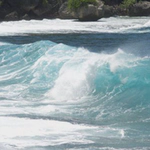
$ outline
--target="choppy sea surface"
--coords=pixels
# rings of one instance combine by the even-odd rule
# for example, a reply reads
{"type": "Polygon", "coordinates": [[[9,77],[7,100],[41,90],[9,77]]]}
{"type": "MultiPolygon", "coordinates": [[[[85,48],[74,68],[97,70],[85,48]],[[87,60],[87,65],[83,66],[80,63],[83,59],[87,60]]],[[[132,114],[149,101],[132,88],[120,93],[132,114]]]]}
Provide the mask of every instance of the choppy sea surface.
{"type": "Polygon", "coordinates": [[[0,22],[0,149],[3,150],[150,150],[150,17],[140,17],[136,18],[124,17],[114,17],[101,19],[96,22],[79,22],[75,20],[61,20],[57,19],[51,20],[43,20],[39,21],[35,20],[28,21],[0,22]]]}

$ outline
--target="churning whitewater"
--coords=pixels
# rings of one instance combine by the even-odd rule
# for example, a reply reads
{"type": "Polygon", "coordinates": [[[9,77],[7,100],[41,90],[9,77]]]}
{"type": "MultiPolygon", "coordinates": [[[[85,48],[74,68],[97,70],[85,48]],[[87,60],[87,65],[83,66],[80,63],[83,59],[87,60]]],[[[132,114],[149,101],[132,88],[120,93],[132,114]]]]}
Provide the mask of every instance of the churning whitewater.
{"type": "MultiPolygon", "coordinates": [[[[22,36],[17,34],[27,34],[31,31],[30,25],[27,29],[23,27],[18,30],[12,30],[20,26],[20,22],[4,22],[0,24],[3,28],[10,24],[15,27],[10,30],[3,32],[2,27],[0,32],[1,36],[0,51],[0,149],[5,150],[95,150],[146,150],[150,149],[150,72],[150,65],[149,40],[150,36],[148,22],[148,18],[109,18],[100,20],[98,22],[106,22],[110,24],[110,20],[115,20],[114,29],[110,30],[106,33],[101,32],[100,28],[91,28],[92,23],[80,23],[73,21],[67,21],[74,25],[71,30],[67,27],[59,28],[65,21],[59,20],[47,20],[47,24],[56,22],[58,23],[58,33],[51,35],[31,35],[22,36]],[[128,30],[120,30],[120,19],[128,26],[128,30]],[[73,33],[73,28],[78,23],[80,33],[73,33]],[[95,32],[98,31],[102,33],[83,33],[82,31],[89,31],[88,27],[95,32]],[[65,33],[64,29],[71,33],[71,36],[65,33]],[[109,31],[115,32],[110,35],[109,31]],[[13,34],[18,36],[9,36],[13,34]],[[87,43],[86,46],[82,43],[87,43]]],[[[46,30],[36,31],[41,34],[46,31],[46,30]]],[[[31,26],[33,27],[32,23],[37,21],[31,21],[31,26]]],[[[40,22],[45,24],[45,20],[40,22]]],[[[32,30],[34,34],[36,30],[32,30]]]]}
{"type": "Polygon", "coordinates": [[[0,35],[4,36],[11,35],[18,35],[37,34],[58,34],[81,33],[119,33],[145,33],[149,33],[150,31],[150,22],[149,17],[139,17],[135,18],[125,17],[113,17],[109,18],[103,18],[99,20],[96,22],[79,22],[75,20],[63,20],[57,19],[51,20],[45,19],[41,21],[37,20],[25,21],[27,20],[4,22],[0,23],[0,35]]]}

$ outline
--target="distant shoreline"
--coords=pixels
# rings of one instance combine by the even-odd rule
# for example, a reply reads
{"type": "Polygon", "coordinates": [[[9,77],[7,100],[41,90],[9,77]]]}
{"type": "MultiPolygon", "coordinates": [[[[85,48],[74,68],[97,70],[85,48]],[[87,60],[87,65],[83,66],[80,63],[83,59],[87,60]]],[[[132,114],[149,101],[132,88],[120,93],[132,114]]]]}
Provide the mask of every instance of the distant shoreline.
{"type": "Polygon", "coordinates": [[[30,0],[22,1],[23,4],[20,4],[10,1],[6,4],[7,0],[4,4],[0,6],[0,22],[7,21],[31,20],[33,19],[37,20],[48,19],[58,19],[56,18],[63,19],[76,19],[80,21],[96,21],[102,18],[112,17],[117,16],[127,16],[132,17],[139,16],[150,16],[150,2],[148,1],[141,1],[137,3],[136,3],[128,8],[124,8],[118,5],[105,5],[100,0],[100,4],[97,6],[95,6],[91,4],[87,6],[79,8],[78,10],[74,11],[72,11],[67,8],[67,4],[66,0],[62,0],[60,4],[55,2],[51,4],[45,4],[47,5],[41,4],[40,6],[38,0],[31,3],[31,1],[30,0]]]}

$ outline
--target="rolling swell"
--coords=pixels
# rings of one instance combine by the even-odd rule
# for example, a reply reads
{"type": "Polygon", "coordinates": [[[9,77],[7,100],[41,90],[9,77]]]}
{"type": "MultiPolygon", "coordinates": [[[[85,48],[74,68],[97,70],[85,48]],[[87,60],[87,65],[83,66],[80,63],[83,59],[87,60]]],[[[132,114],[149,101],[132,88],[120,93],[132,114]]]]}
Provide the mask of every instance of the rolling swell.
{"type": "MultiPolygon", "coordinates": [[[[129,138],[136,137],[137,139],[136,143],[141,142],[137,137],[139,131],[143,138],[149,137],[149,126],[150,120],[149,118],[150,114],[149,110],[150,106],[150,75],[149,77],[150,71],[149,67],[150,65],[150,58],[147,56],[141,57],[125,52],[121,49],[118,49],[114,54],[98,53],[93,53],[82,47],[79,48],[65,45],[61,43],[59,44],[49,41],[40,41],[35,43],[18,45],[5,43],[1,44],[0,49],[0,100],[7,100],[8,103],[2,105],[5,106],[9,106],[9,111],[2,111],[1,114],[5,116],[9,116],[13,115],[19,117],[19,115],[26,116],[29,114],[35,116],[49,116],[58,120],[76,120],[75,123],[87,124],[96,126],[108,126],[121,129],[121,136],[129,138]],[[17,111],[14,112],[13,107],[11,107],[12,103],[16,106],[17,111]]],[[[144,142],[148,145],[148,139],[144,142]]]]}

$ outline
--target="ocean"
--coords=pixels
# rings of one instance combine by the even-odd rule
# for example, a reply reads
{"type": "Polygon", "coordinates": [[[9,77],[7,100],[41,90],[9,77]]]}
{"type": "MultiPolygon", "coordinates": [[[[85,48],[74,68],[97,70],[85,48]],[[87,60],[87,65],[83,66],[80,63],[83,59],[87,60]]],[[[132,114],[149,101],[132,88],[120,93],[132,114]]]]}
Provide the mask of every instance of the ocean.
{"type": "Polygon", "coordinates": [[[58,19],[48,20],[47,19],[41,20],[1,22],[0,25],[0,150],[150,150],[150,17],[112,17],[110,18],[103,18],[95,22],[79,22],[75,20],[62,20],[58,19]]]}

